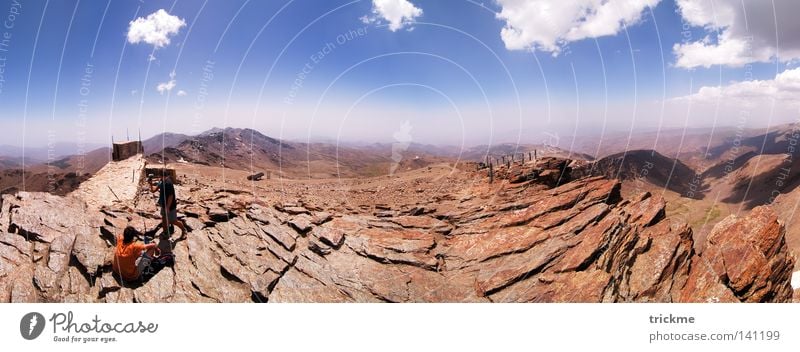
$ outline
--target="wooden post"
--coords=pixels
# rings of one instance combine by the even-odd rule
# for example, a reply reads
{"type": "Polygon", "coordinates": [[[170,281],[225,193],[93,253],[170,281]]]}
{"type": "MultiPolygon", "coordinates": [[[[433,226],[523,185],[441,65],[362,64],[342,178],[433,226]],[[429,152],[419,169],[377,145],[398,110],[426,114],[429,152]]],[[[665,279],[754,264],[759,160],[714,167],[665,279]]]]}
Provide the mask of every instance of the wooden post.
{"type": "Polygon", "coordinates": [[[493,164],[490,163],[489,166],[489,182],[490,184],[493,183],[493,176],[494,178],[493,169],[493,164]]]}
{"type": "Polygon", "coordinates": [[[537,151],[535,148],[534,153],[534,160],[538,160],[537,151]]]}
{"type": "Polygon", "coordinates": [[[532,154],[529,150],[528,155],[529,162],[530,161],[534,160],[532,158],[532,154]]]}

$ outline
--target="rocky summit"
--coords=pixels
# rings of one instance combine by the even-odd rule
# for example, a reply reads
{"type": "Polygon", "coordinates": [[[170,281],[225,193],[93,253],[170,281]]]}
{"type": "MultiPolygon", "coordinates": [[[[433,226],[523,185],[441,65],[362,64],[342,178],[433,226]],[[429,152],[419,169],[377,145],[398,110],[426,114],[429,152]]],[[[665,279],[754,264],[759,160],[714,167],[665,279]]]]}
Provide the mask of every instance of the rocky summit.
{"type": "MultiPolygon", "coordinates": [[[[730,216],[716,225],[707,237],[703,254],[695,253],[692,229],[685,223],[669,218],[663,198],[646,192],[623,199],[620,182],[600,176],[572,178],[570,160],[544,158],[479,169],[478,165],[430,167],[396,176],[357,180],[244,182],[231,175],[214,176],[203,166],[179,171],[179,212],[191,230],[184,239],[161,240],[161,250],[174,252],[176,262],[145,282],[136,284],[121,282],[111,271],[114,239],[129,224],[141,230],[156,228],[159,223],[154,198],[140,183],[134,192],[112,191],[113,195],[132,194],[100,203],[84,190],[64,196],[22,192],[3,196],[0,208],[0,301],[5,302],[785,302],[792,301],[791,275],[795,263],[787,248],[783,225],[768,207],[759,207],[742,217],[730,216]]],[[[114,177],[105,173],[112,187],[114,177]]]]}

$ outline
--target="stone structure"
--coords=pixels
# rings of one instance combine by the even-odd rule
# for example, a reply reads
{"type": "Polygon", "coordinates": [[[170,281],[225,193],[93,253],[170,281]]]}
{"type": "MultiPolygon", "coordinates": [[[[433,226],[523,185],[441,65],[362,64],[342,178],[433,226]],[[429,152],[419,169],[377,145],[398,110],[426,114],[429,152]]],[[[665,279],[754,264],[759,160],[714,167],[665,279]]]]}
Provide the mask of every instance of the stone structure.
{"type": "Polygon", "coordinates": [[[142,142],[138,141],[126,141],[124,142],[119,142],[113,143],[112,154],[112,161],[119,161],[127,159],[135,155],[144,153],[142,142]]]}
{"type": "Polygon", "coordinates": [[[121,161],[117,161],[108,163],[91,178],[81,183],[79,187],[74,191],[70,195],[81,199],[86,202],[89,208],[95,210],[105,207],[110,206],[116,202],[131,202],[136,196],[139,189],[146,163],[142,155],[135,155],[135,156],[121,161]]]}

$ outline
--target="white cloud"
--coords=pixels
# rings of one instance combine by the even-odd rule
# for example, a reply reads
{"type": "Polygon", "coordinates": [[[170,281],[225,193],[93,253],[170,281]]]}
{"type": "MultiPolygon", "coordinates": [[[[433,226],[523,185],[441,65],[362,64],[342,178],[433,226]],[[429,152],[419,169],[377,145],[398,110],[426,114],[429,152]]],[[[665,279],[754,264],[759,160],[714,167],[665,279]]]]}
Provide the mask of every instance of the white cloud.
{"type": "Polygon", "coordinates": [[[148,58],[148,62],[149,61],[151,62],[156,60],[156,58],[153,54],[149,54],[148,58]]]}
{"type": "Polygon", "coordinates": [[[175,87],[177,83],[175,79],[176,74],[173,70],[169,75],[171,79],[167,82],[159,83],[156,88],[159,93],[163,95],[166,91],[167,92],[171,91],[175,87]]]}
{"type": "Polygon", "coordinates": [[[687,96],[674,99],[703,103],[719,103],[730,106],[744,104],[752,105],[761,102],[770,102],[774,101],[791,104],[795,104],[800,103],[800,68],[784,70],[784,72],[777,74],[775,78],[770,80],[755,80],[735,82],[725,86],[711,87],[708,86],[700,88],[697,93],[687,96]]]}
{"type": "Polygon", "coordinates": [[[172,79],[174,80],[170,80],[167,82],[159,83],[157,86],[157,91],[162,95],[166,92],[171,91],[176,85],[176,80],[172,79]]]}
{"type": "Polygon", "coordinates": [[[153,45],[157,48],[163,47],[170,44],[169,36],[175,36],[186,23],[183,19],[169,14],[163,8],[145,17],[140,17],[130,23],[127,35],[127,39],[130,43],[135,44],[141,42],[153,45]]]}
{"type": "Polygon", "coordinates": [[[365,16],[359,19],[364,23],[370,23],[375,22],[379,19],[383,19],[389,23],[388,28],[394,32],[402,28],[423,14],[422,9],[415,7],[412,3],[407,0],[373,0],[373,17],[365,16]]]}
{"type": "Polygon", "coordinates": [[[517,0],[497,0],[502,8],[496,17],[506,22],[500,34],[508,50],[539,50],[558,54],[566,43],[584,39],[615,35],[625,27],[638,23],[641,19],[644,10],[657,5],[661,0],[543,0],[539,1],[517,0]]]}
{"type": "Polygon", "coordinates": [[[183,90],[179,90],[177,93],[177,96],[186,96],[187,94],[187,92],[183,90]]]}
{"type": "Polygon", "coordinates": [[[674,45],[673,50],[676,57],[675,65],[682,68],[709,67],[716,65],[739,67],[751,62],[768,62],[777,57],[779,61],[787,62],[800,57],[800,22],[795,19],[797,13],[800,13],[800,1],[790,0],[756,1],[730,0],[677,0],[678,11],[686,23],[691,26],[705,28],[707,36],[674,45]]]}
{"type": "Polygon", "coordinates": [[[665,126],[670,123],[673,127],[691,126],[696,127],[707,127],[723,125],[731,126],[733,125],[750,128],[762,128],[768,122],[772,125],[797,121],[797,113],[800,108],[800,68],[786,70],[769,79],[737,81],[717,86],[704,86],[692,94],[668,99],[661,105],[640,109],[648,112],[643,118],[652,117],[652,111],[661,111],[660,115],[670,117],[664,119],[665,126]]]}

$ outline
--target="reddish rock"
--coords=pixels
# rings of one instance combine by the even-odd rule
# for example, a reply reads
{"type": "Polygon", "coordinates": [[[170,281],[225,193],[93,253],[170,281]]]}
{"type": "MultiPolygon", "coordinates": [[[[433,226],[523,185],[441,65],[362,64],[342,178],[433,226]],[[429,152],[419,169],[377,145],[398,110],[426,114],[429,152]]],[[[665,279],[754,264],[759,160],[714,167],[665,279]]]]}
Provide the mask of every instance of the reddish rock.
{"type": "Polygon", "coordinates": [[[302,207],[296,206],[291,206],[287,207],[278,207],[277,209],[283,212],[291,215],[295,215],[304,214],[309,215],[310,213],[307,209],[302,207]]]}
{"type": "Polygon", "coordinates": [[[312,218],[312,222],[313,224],[318,226],[323,224],[333,219],[333,214],[332,214],[328,212],[315,212],[312,218]]]}
{"type": "Polygon", "coordinates": [[[686,282],[679,293],[673,297],[673,301],[682,302],[708,303],[727,302],[739,302],[739,300],[733,293],[719,278],[704,258],[700,257],[695,257],[686,282]]]}
{"type": "Polygon", "coordinates": [[[86,270],[91,275],[95,275],[106,262],[106,254],[111,252],[111,248],[100,236],[100,232],[96,229],[86,226],[77,229],[75,241],[73,245],[72,252],[76,259],[86,270]]]}
{"type": "Polygon", "coordinates": [[[111,275],[112,244],[127,224],[155,228],[159,222],[151,198],[116,203],[91,211],[80,199],[22,192],[16,196],[3,196],[0,210],[0,302],[489,302],[789,302],[794,294],[789,282],[794,260],[789,254],[782,226],[769,208],[756,208],[743,218],[731,217],[719,223],[708,236],[702,256],[694,253],[691,228],[666,216],[664,199],[646,192],[621,200],[619,182],[593,177],[572,180],[560,177],[572,165],[559,158],[496,167],[496,183],[465,179],[472,171],[449,176],[440,183],[450,191],[436,192],[419,180],[393,180],[402,184],[355,191],[351,203],[325,199],[325,187],[317,194],[294,194],[290,185],[287,198],[304,200],[265,207],[262,197],[252,197],[252,190],[222,189],[197,181],[182,209],[219,209],[185,219],[192,230],[184,239],[168,242],[176,263],[141,285],[123,285],[111,275]],[[374,199],[385,199],[390,206],[375,206],[374,199]],[[432,194],[419,195],[413,190],[422,188],[432,194]],[[420,199],[404,203],[410,194],[420,199]]]}
{"type": "Polygon", "coordinates": [[[263,234],[262,238],[269,237],[281,245],[285,250],[292,251],[295,249],[297,233],[295,231],[285,226],[273,224],[266,225],[261,225],[256,227],[261,230],[258,233],[263,234]]]}
{"type": "Polygon", "coordinates": [[[134,296],[135,302],[142,303],[162,303],[170,301],[175,292],[175,274],[171,268],[165,268],[157,273],[154,277],[149,280],[147,284],[134,290],[134,296]]]}
{"type": "Polygon", "coordinates": [[[317,227],[312,231],[312,236],[316,238],[321,242],[332,248],[338,248],[344,243],[345,239],[345,234],[344,230],[338,228],[332,227],[317,227]]]}
{"type": "Polygon", "coordinates": [[[215,243],[211,241],[205,231],[198,231],[192,233],[187,237],[185,251],[181,245],[175,250],[176,260],[174,268],[177,281],[186,280],[190,281],[187,286],[198,292],[202,296],[207,297],[218,302],[240,302],[250,300],[250,290],[247,284],[230,280],[223,276],[217,253],[213,250],[215,243]]]}
{"type": "Polygon", "coordinates": [[[438,263],[431,251],[437,244],[432,234],[414,230],[390,231],[375,229],[365,229],[348,238],[346,245],[358,254],[386,263],[403,263],[428,269],[434,271],[438,263]]]}
{"type": "Polygon", "coordinates": [[[23,265],[25,266],[18,267],[13,274],[8,276],[8,280],[9,290],[8,294],[9,302],[14,303],[37,303],[41,301],[40,292],[34,285],[33,275],[34,277],[33,267],[30,265],[23,265]]]}
{"type": "Polygon", "coordinates": [[[552,238],[522,253],[495,258],[480,266],[480,270],[477,276],[477,288],[478,292],[484,295],[489,295],[517,281],[531,276],[543,271],[544,267],[549,264],[564,253],[569,248],[567,241],[560,238],[552,238]]]}
{"type": "Polygon", "coordinates": [[[662,219],[665,217],[665,212],[666,204],[662,197],[657,197],[653,196],[648,192],[644,192],[630,205],[626,208],[631,216],[630,222],[635,222],[643,224],[645,226],[649,226],[662,219]]]}
{"type": "Polygon", "coordinates": [[[283,302],[308,303],[338,303],[351,301],[348,295],[334,285],[328,286],[309,276],[295,269],[290,269],[277,284],[270,296],[270,302],[278,303],[283,302]]]}
{"type": "Polygon", "coordinates": [[[59,288],[61,296],[61,302],[68,303],[88,303],[95,302],[99,294],[99,284],[93,287],[91,286],[92,282],[88,282],[78,268],[71,266],[63,276],[59,284],[59,288]]]}
{"type": "MultiPolygon", "coordinates": [[[[643,231],[634,253],[642,251],[636,255],[625,284],[622,285],[621,293],[626,300],[641,301],[669,302],[679,287],[683,286],[688,276],[690,259],[693,255],[693,245],[691,229],[686,225],[672,226],[667,222],[661,222],[643,231]]],[[[650,220],[645,220],[648,224],[650,220]]]]}
{"type": "Polygon", "coordinates": [[[66,233],[54,239],[49,248],[49,255],[47,261],[47,267],[54,272],[59,273],[63,273],[66,269],[69,263],[71,254],[76,236],[74,233],[66,233]]]}
{"type": "Polygon", "coordinates": [[[555,211],[567,209],[572,207],[586,195],[586,190],[582,189],[575,189],[560,195],[556,197],[552,196],[547,196],[541,197],[531,206],[523,210],[518,210],[503,216],[496,221],[497,227],[506,227],[526,225],[539,217],[555,211]]]}
{"type": "Polygon", "coordinates": [[[311,216],[307,214],[299,214],[301,215],[296,215],[292,217],[288,224],[298,232],[299,234],[303,235],[307,234],[313,227],[313,224],[311,216]]]}
{"type": "Polygon", "coordinates": [[[566,253],[556,269],[557,272],[576,271],[584,270],[596,262],[599,257],[608,246],[611,239],[610,236],[618,231],[623,225],[618,217],[612,216],[607,216],[598,223],[587,227],[577,235],[574,240],[577,244],[566,253]]]}
{"type": "Polygon", "coordinates": [[[598,303],[603,301],[606,290],[609,286],[612,276],[606,272],[601,270],[592,270],[588,271],[574,272],[556,274],[545,274],[519,282],[505,290],[490,296],[493,301],[498,302],[551,302],[574,303],[598,303]]]}
{"type": "Polygon", "coordinates": [[[458,261],[460,266],[467,265],[471,262],[481,262],[504,255],[525,251],[546,240],[551,236],[548,233],[532,227],[515,227],[509,228],[493,229],[483,233],[471,235],[465,234],[451,238],[446,241],[446,256],[451,259],[458,261]]]}
{"type": "Polygon", "coordinates": [[[269,295],[269,289],[289,265],[266,249],[263,242],[259,236],[255,235],[255,225],[238,216],[231,221],[206,230],[211,241],[216,243],[215,251],[217,252],[219,264],[223,271],[237,280],[249,285],[252,292],[265,297],[269,295]]]}
{"type": "Polygon", "coordinates": [[[330,246],[321,243],[315,239],[313,239],[313,238],[309,240],[308,245],[308,249],[317,254],[321,256],[324,256],[330,254],[332,250],[330,246]]]}
{"type": "MultiPolygon", "coordinates": [[[[786,245],[783,226],[778,222],[777,215],[768,207],[763,206],[752,209],[748,216],[739,218],[733,215],[718,223],[707,237],[706,249],[701,257],[707,261],[709,269],[715,274],[717,279],[725,284],[739,300],[746,302],[784,302],[791,301],[793,292],[790,282],[794,260],[790,254],[786,245]]],[[[692,292],[686,292],[684,297],[691,296],[692,292]]],[[[706,275],[699,273],[695,275],[706,275]]]]}
{"type": "Polygon", "coordinates": [[[390,219],[390,221],[399,225],[405,228],[423,229],[439,233],[447,233],[451,231],[451,226],[445,222],[440,220],[425,216],[398,216],[390,219]]]}
{"type": "Polygon", "coordinates": [[[76,227],[86,225],[90,218],[87,213],[87,206],[79,200],[71,197],[61,197],[45,193],[18,192],[15,196],[3,195],[3,211],[0,216],[7,225],[2,228],[31,240],[35,240],[50,243],[62,234],[71,232],[76,227]]]}

